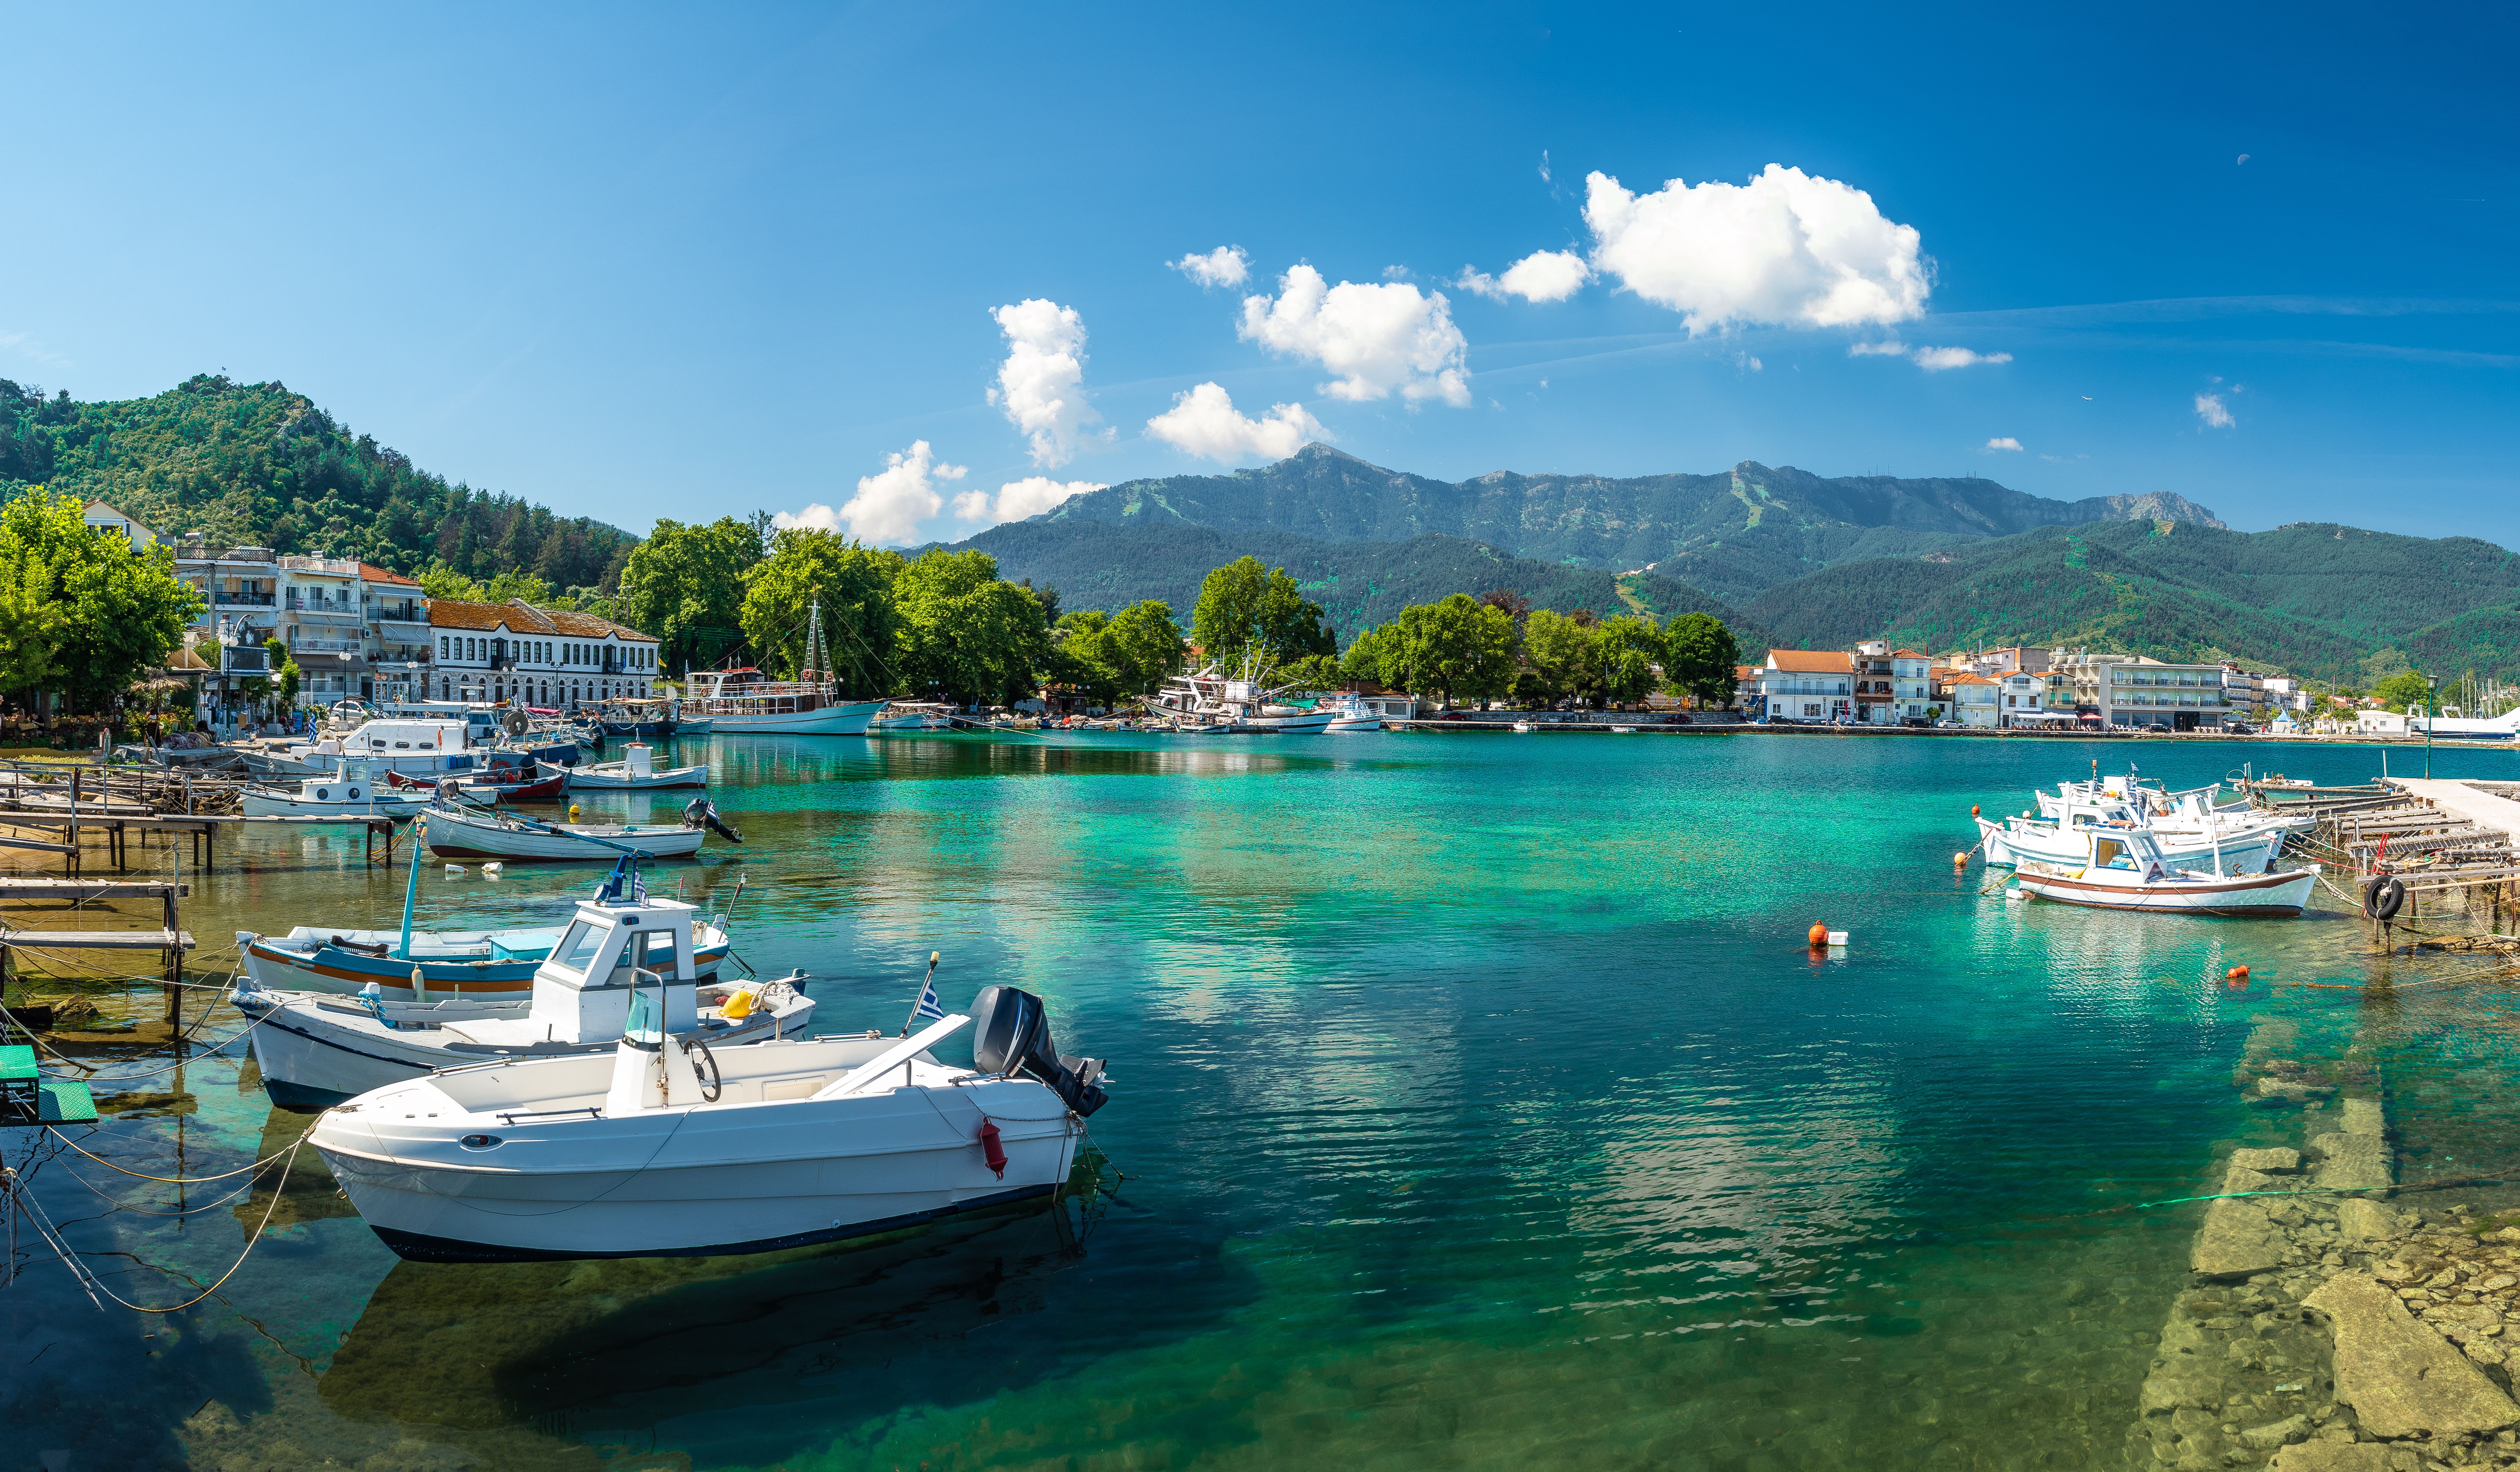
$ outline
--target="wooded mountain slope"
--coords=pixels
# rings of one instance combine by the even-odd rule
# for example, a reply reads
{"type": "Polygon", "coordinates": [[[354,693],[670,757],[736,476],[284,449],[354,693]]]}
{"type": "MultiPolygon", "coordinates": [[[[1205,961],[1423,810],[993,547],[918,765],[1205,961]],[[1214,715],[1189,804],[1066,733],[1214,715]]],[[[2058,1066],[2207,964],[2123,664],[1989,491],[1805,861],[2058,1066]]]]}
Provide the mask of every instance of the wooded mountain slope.
{"type": "Polygon", "coordinates": [[[1642,609],[1663,618],[1700,610],[1724,619],[1745,643],[1760,638],[1737,610],[1694,588],[1656,574],[1628,575],[1509,557],[1484,544],[1456,536],[1423,535],[1401,542],[1332,542],[1260,528],[1230,532],[1166,517],[1130,525],[1050,517],[995,526],[961,544],[995,556],[1002,575],[1058,588],[1063,607],[1116,610],[1147,598],[1164,601],[1186,619],[1207,570],[1246,555],[1288,571],[1325,612],[1343,644],[1410,604],[1435,602],[1451,594],[1512,588],[1541,607],[1568,613],[1581,606],[1605,615],[1642,609]]]}
{"type": "Polygon", "coordinates": [[[1778,583],[1849,559],[1914,555],[2047,525],[2143,517],[2218,526],[2210,513],[2174,495],[2113,496],[2069,503],[2033,496],[1980,478],[1824,477],[1746,463],[1723,474],[1621,477],[1496,472],[1455,484],[1383,468],[1316,443],[1278,464],[1220,476],[1187,475],[1128,482],[1070,500],[1048,514],[1050,520],[1129,525],[1174,522],[1233,533],[1278,531],[1328,542],[1405,542],[1429,533],[1477,540],[1511,556],[1607,570],[1649,568],[1737,603],[1778,583]]]}
{"type": "Polygon", "coordinates": [[[2478,539],[2418,539],[2320,523],[2299,523],[2257,534],[2168,521],[2046,528],[1921,558],[1869,560],[1832,567],[1767,590],[1743,611],[1789,643],[1823,647],[1883,636],[1936,649],[2014,644],[2087,646],[2177,658],[2235,657],[2246,663],[2318,679],[2351,680],[2366,655],[2394,647],[2417,667],[2452,678],[2465,672],[2507,675],[2520,668],[2513,638],[2520,621],[2520,557],[2478,539]]]}
{"type": "Polygon", "coordinates": [[[407,457],[348,428],[281,383],[240,384],[219,376],[197,376],[165,393],[131,401],[77,402],[0,379],[0,498],[27,483],[106,501],[166,536],[202,531],[211,543],[357,558],[409,574],[437,558],[480,580],[510,569],[537,574],[557,589],[609,586],[637,538],[591,518],[564,518],[515,497],[481,492],[416,468],[407,457]]]}

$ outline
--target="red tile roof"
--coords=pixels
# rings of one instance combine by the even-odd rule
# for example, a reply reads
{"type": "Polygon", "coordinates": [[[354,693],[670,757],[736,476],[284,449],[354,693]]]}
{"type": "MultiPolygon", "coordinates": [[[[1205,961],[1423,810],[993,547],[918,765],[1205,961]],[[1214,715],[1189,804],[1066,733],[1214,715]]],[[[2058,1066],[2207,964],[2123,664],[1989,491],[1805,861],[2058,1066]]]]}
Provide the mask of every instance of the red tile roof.
{"type": "Polygon", "coordinates": [[[609,637],[653,643],[654,637],[586,612],[538,609],[517,599],[500,604],[447,600],[429,600],[428,620],[433,627],[494,632],[503,625],[512,632],[544,634],[569,638],[600,639],[609,637]]]}
{"type": "Polygon", "coordinates": [[[358,565],[362,580],[368,584],[409,587],[417,590],[421,585],[415,580],[362,561],[358,565]]]}
{"type": "Polygon", "coordinates": [[[1770,649],[1767,666],[1784,672],[1852,674],[1852,657],[1843,651],[1817,650],[1770,649]]]}

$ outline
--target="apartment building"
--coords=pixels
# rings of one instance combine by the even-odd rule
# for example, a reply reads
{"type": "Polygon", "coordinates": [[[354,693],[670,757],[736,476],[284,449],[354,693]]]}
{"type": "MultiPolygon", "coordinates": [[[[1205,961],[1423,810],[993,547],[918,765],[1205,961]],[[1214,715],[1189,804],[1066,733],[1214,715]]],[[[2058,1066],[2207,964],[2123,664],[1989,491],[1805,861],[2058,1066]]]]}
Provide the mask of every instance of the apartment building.
{"type": "Polygon", "coordinates": [[[2232,711],[2226,697],[2223,663],[2167,663],[2144,656],[2059,650],[2051,668],[2050,705],[2060,707],[2068,697],[2079,714],[2114,726],[2149,727],[2182,731],[2217,728],[2232,711]]]}
{"type": "Polygon", "coordinates": [[[1844,651],[1771,649],[1757,672],[1757,694],[1762,715],[1798,721],[1848,722],[1855,720],[1854,694],[1855,671],[1853,657],[1844,651]]]}

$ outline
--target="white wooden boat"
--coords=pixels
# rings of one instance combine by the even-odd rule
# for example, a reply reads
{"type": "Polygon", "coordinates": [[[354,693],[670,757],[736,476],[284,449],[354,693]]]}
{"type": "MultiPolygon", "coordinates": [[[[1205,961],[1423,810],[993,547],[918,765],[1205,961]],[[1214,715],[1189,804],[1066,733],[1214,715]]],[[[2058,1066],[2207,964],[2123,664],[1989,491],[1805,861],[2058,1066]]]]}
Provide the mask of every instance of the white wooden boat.
{"type": "Polygon", "coordinates": [[[2218,915],[2295,915],[2303,912],[2321,868],[2249,875],[2202,873],[2171,868],[2164,860],[2153,837],[2140,829],[2111,830],[2085,829],[2086,852],[2080,865],[2053,865],[2039,861],[2024,862],[2016,870],[2015,885],[2027,895],[2090,907],[2218,915]]]}
{"type": "Polygon", "coordinates": [[[230,999],[254,1024],[247,1034],[266,1091],[275,1103],[291,1108],[318,1108],[438,1069],[498,1059],[609,1051],[619,1040],[635,965],[663,976],[668,1030],[717,1048],[800,1035],[815,1006],[794,985],[802,977],[708,985],[698,959],[701,944],[724,936],[690,905],[608,888],[578,906],[564,934],[537,964],[529,993],[386,1000],[373,981],[361,996],[262,988],[251,970],[230,999]],[[590,973],[586,960],[599,953],[614,958],[610,971],[590,973]],[[631,944],[609,944],[617,935],[631,933],[631,944]]]}
{"type": "Polygon", "coordinates": [[[660,770],[653,765],[652,748],[646,743],[633,741],[625,749],[623,762],[584,764],[572,768],[543,767],[545,774],[564,776],[571,789],[654,789],[706,787],[708,770],[705,764],[660,770]]]}
{"type": "MultiPolygon", "coordinates": [[[[959,1211],[1054,1192],[1066,1181],[1087,1116],[1104,1102],[1101,1061],[1058,1055],[1038,998],[1007,987],[983,988],[971,1010],[980,1017],[973,1069],[941,1064],[929,1049],[972,1020],[958,1013],[901,1040],[876,1035],[767,1042],[722,1051],[679,1036],[662,976],[634,965],[621,1041],[610,1052],[503,1061],[449,1070],[361,1095],[325,1113],[308,1136],[371,1228],[402,1257],[444,1262],[725,1254],[766,1251],[899,1228],[959,1211]]],[[[543,973],[560,985],[608,972],[613,957],[601,948],[578,970],[554,958],[543,973]]]]}
{"type": "Polygon", "coordinates": [[[429,812],[425,840],[431,853],[444,858],[468,858],[534,862],[610,862],[625,851],[659,860],[692,857],[701,846],[705,833],[698,825],[589,825],[545,823],[505,812],[482,813],[455,812],[440,807],[429,812]]]}
{"type": "Polygon", "coordinates": [[[946,731],[954,729],[954,706],[940,702],[911,701],[892,701],[869,725],[869,735],[887,736],[946,731]]]}
{"type": "Polygon", "coordinates": [[[432,802],[431,791],[395,789],[387,785],[367,761],[344,759],[339,776],[302,778],[294,790],[274,786],[247,786],[240,794],[242,812],[248,817],[338,817],[363,816],[414,817],[432,802]]]}

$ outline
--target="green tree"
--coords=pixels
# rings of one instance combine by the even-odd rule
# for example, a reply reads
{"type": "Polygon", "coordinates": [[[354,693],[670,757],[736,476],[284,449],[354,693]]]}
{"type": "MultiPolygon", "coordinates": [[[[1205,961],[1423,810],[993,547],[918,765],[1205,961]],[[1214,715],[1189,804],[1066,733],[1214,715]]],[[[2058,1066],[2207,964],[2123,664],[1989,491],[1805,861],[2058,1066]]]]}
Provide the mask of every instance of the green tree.
{"type": "Polygon", "coordinates": [[[472,577],[440,559],[431,561],[418,576],[425,596],[433,601],[489,602],[489,590],[472,577]]]}
{"type": "Polygon", "coordinates": [[[1030,590],[998,579],[995,558],[982,552],[934,549],[903,564],[893,584],[902,627],[899,642],[901,672],[914,691],[963,703],[989,701],[1012,703],[1035,693],[1041,671],[1050,664],[1052,647],[1042,605],[1030,590]]]}
{"type": "Polygon", "coordinates": [[[1288,689],[1304,691],[1329,690],[1336,687],[1343,677],[1343,665],[1340,659],[1321,654],[1308,654],[1282,665],[1275,676],[1276,681],[1288,689]]]}
{"type": "Polygon", "coordinates": [[[862,698],[894,693],[902,689],[898,651],[901,630],[895,584],[905,564],[899,554],[870,549],[840,534],[796,526],[776,532],[766,557],[746,573],[740,614],[742,630],[760,667],[783,678],[794,678],[804,666],[812,611],[819,603],[825,640],[832,671],[828,673],[843,693],[862,698]]]}
{"type": "Polygon", "coordinates": [[[1336,656],[1336,641],[1324,624],[1322,606],[1303,598],[1299,585],[1282,568],[1271,570],[1248,556],[1212,570],[1204,579],[1192,613],[1192,642],[1200,647],[1204,657],[1231,671],[1254,654],[1277,664],[1313,654],[1336,656]]]}
{"type": "Polygon", "coordinates": [[[1510,613],[1456,593],[1435,603],[1411,605],[1373,634],[1377,673],[1372,677],[1389,686],[1437,694],[1446,706],[1459,697],[1481,699],[1498,697],[1511,689],[1516,667],[1514,626],[1510,613]]]}
{"type": "Polygon", "coordinates": [[[712,665],[740,638],[746,573],[763,559],[765,549],[753,521],[728,515],[705,525],[686,525],[670,519],[659,520],[649,538],[631,553],[623,570],[620,605],[624,621],[660,639],[659,661],[666,671],[712,665]]]}
{"type": "Polygon", "coordinates": [[[1703,706],[1719,706],[1730,702],[1737,689],[1735,671],[1741,661],[1735,639],[1725,623],[1703,612],[1680,615],[1662,630],[1665,649],[1663,661],[1666,685],[1673,692],[1693,697],[1703,706]]]}
{"type": "Polygon", "coordinates": [[[1367,629],[1355,641],[1340,660],[1340,672],[1346,679],[1394,687],[1404,684],[1399,669],[1397,629],[1395,625],[1387,624],[1367,629]]]}
{"type": "Polygon", "coordinates": [[[9,586],[0,590],[0,618],[42,643],[36,647],[13,648],[0,658],[0,671],[24,682],[0,692],[16,693],[46,688],[58,689],[74,711],[94,711],[125,690],[139,673],[162,663],[202,606],[198,595],[175,576],[171,550],[162,545],[141,550],[119,535],[102,534],[85,526],[81,498],[32,488],[0,506],[0,572],[9,586]]]}
{"type": "Polygon", "coordinates": [[[2398,671],[2377,682],[2371,690],[2371,694],[2390,710],[2403,713],[2413,707],[2425,705],[2431,696],[2431,685],[2424,675],[2409,669],[2398,671]]]}
{"type": "Polygon", "coordinates": [[[1523,630],[1523,661],[1535,679],[1541,698],[1552,701],[1568,697],[1589,699],[1599,683],[1599,649],[1596,630],[1552,610],[1536,608],[1527,615],[1523,630]]]}
{"type": "Polygon", "coordinates": [[[548,606],[554,595],[551,587],[541,576],[512,568],[496,572],[485,588],[485,601],[499,602],[520,600],[533,606],[548,606]]]}
{"type": "Polygon", "coordinates": [[[1650,615],[1620,615],[1595,627],[1598,692],[1603,701],[1624,703],[1642,700],[1654,691],[1661,677],[1656,669],[1668,659],[1668,640],[1650,615]]]}
{"type": "Polygon", "coordinates": [[[1106,705],[1147,694],[1182,668],[1186,660],[1182,638],[1167,603],[1149,599],[1110,616],[1097,610],[1076,610],[1058,618],[1058,652],[1065,663],[1060,676],[1080,686],[1106,705]]]}

